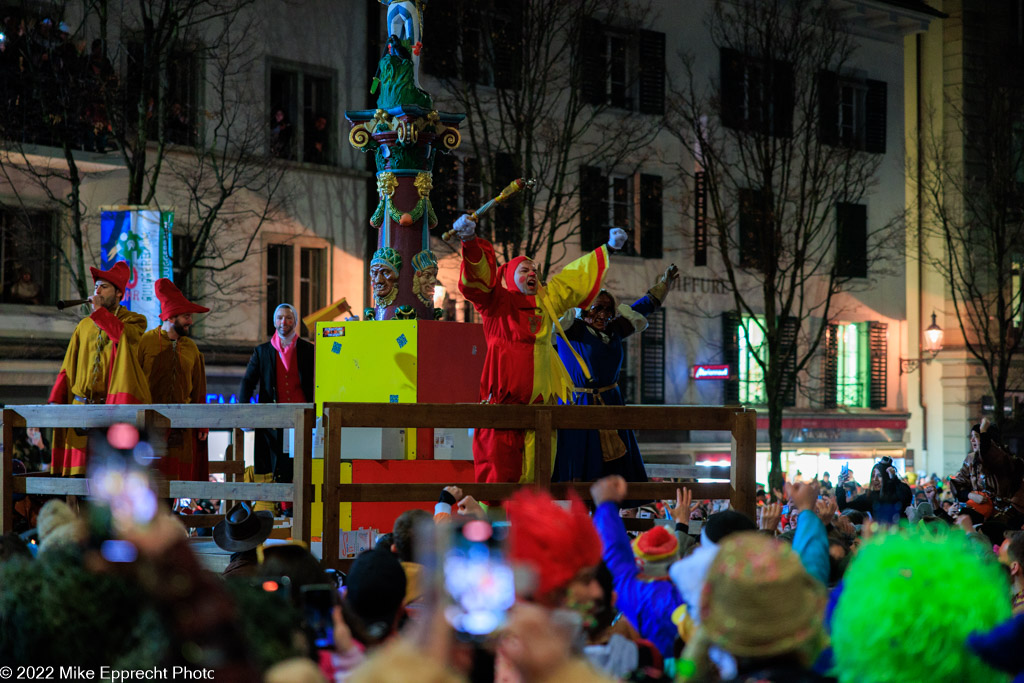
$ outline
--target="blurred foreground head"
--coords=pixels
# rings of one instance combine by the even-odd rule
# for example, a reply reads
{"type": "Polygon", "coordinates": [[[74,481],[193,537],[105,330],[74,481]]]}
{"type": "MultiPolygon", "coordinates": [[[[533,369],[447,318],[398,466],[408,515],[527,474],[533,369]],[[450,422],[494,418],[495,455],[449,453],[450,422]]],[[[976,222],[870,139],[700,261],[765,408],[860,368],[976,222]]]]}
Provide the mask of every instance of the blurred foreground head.
{"type": "Polygon", "coordinates": [[[823,615],[826,599],[825,588],[807,573],[798,556],[789,545],[754,531],[745,531],[730,535],[722,541],[708,572],[700,604],[700,626],[695,636],[688,644],[684,657],[695,664],[698,681],[707,673],[708,649],[714,645],[736,657],[741,675],[745,670],[756,670],[762,663],[784,661],[789,668],[809,668],[824,645],[823,615]]]}
{"type": "Polygon", "coordinates": [[[1006,680],[967,649],[967,636],[975,631],[987,631],[1011,615],[1007,578],[990,551],[986,551],[961,532],[916,526],[876,535],[860,549],[845,574],[842,591],[832,617],[832,635],[837,677],[841,683],[925,680],[935,682],[974,682],[1006,680]]]}
{"type": "Polygon", "coordinates": [[[511,561],[532,571],[535,578],[535,600],[549,607],[559,607],[563,605],[573,583],[580,581],[596,584],[596,567],[601,560],[602,544],[585,506],[579,498],[573,495],[567,509],[553,500],[549,493],[523,489],[507,503],[507,514],[510,525],[508,554],[511,561]]]}

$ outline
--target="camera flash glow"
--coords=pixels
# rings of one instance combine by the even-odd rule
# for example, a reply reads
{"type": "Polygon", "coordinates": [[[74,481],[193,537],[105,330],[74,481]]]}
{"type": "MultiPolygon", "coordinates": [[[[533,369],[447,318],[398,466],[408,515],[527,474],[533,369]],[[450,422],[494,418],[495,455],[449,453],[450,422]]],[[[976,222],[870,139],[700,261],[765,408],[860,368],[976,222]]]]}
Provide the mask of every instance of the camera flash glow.
{"type": "Polygon", "coordinates": [[[109,427],[107,434],[107,439],[111,446],[117,449],[125,450],[134,448],[139,441],[139,434],[137,429],[132,425],[125,423],[115,423],[109,427]]]}
{"type": "Polygon", "coordinates": [[[466,539],[473,542],[483,542],[487,540],[491,537],[492,533],[491,525],[487,522],[478,520],[474,520],[465,524],[463,528],[463,533],[466,539]]]}

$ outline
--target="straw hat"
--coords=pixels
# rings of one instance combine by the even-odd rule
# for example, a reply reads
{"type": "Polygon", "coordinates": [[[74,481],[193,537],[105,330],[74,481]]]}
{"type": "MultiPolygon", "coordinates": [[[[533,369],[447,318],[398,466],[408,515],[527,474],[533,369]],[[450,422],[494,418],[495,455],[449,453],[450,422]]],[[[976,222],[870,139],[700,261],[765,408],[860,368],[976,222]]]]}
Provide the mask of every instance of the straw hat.
{"type": "Polygon", "coordinates": [[[826,598],[824,587],[807,573],[798,556],[790,547],[756,531],[733,534],[723,541],[708,573],[701,601],[701,628],[708,641],[736,656],[759,658],[771,657],[800,649],[807,645],[820,644],[824,636],[822,619],[826,598]],[[773,615],[767,622],[765,615],[773,615]]]}

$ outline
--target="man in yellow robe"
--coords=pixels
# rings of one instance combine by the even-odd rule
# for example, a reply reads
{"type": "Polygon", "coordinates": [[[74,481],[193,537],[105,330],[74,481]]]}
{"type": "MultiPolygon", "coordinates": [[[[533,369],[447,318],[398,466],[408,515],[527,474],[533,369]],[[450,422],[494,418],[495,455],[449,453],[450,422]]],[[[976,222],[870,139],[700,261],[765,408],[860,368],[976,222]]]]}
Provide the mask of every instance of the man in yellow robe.
{"type": "MultiPolygon", "coordinates": [[[[161,325],[146,332],[142,337],[138,347],[139,361],[147,378],[154,404],[204,404],[206,399],[206,378],[204,357],[190,336],[194,313],[207,313],[210,309],[191,303],[169,279],[162,278],[155,282],[155,293],[161,305],[161,325]]],[[[207,481],[209,476],[207,439],[208,429],[172,429],[168,432],[166,453],[159,463],[159,469],[169,480],[207,481]]]]}
{"type": "MultiPolygon", "coordinates": [[[[129,265],[119,260],[108,272],[90,267],[95,286],[94,294],[88,299],[93,312],[78,324],[72,336],[60,371],[50,394],[49,402],[60,404],[146,404],[151,402],[149,387],[137,357],[137,346],[147,324],[145,316],[130,311],[120,304],[124,297],[130,274],[129,265]]],[[[61,476],[77,476],[86,474],[87,436],[74,429],[57,429],[54,433],[51,461],[51,473],[61,476]]]]}

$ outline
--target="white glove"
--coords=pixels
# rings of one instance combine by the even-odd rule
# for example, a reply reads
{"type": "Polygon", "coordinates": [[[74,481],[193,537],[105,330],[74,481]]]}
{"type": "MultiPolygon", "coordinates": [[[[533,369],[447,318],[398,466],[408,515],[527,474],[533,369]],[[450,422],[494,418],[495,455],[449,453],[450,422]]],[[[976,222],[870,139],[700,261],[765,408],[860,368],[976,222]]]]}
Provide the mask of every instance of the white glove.
{"type": "Polygon", "coordinates": [[[612,228],[609,233],[608,246],[612,249],[617,251],[622,249],[628,238],[626,231],[620,228],[612,228]]]}
{"type": "Polygon", "coordinates": [[[463,241],[468,241],[475,238],[475,232],[476,224],[470,219],[468,215],[462,215],[454,222],[452,229],[455,234],[463,241]]]}

